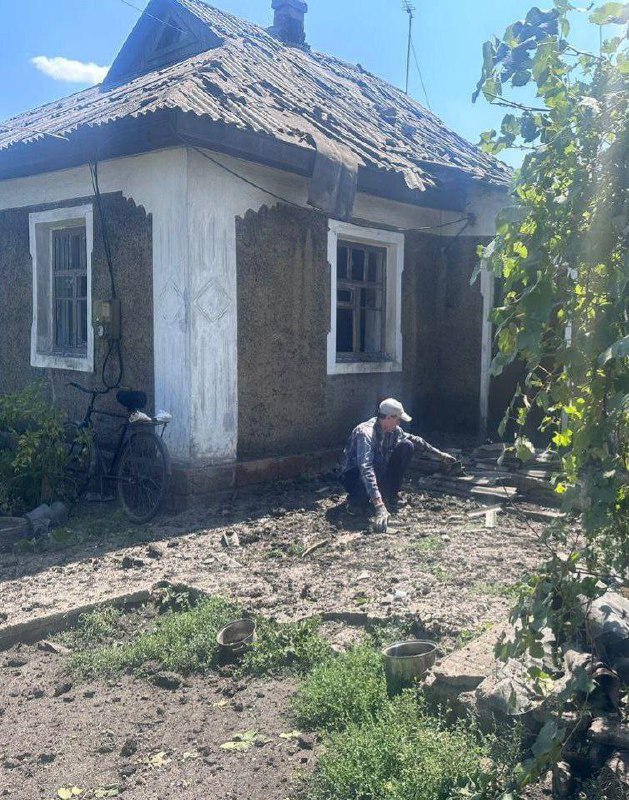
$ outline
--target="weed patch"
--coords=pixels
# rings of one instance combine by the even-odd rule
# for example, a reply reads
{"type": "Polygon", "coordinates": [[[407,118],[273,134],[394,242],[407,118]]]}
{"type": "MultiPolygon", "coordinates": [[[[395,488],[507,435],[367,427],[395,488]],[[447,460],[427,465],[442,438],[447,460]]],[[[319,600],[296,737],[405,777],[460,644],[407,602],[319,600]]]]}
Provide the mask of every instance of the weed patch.
{"type": "Polygon", "coordinates": [[[472,585],[471,590],[475,594],[493,597],[504,597],[508,599],[517,599],[519,592],[519,584],[495,583],[491,583],[483,581],[478,581],[472,585]]]}
{"type": "Polygon", "coordinates": [[[231,604],[219,598],[210,598],[189,611],[167,614],[157,620],[152,631],[142,634],[129,644],[117,645],[94,649],[86,649],[73,655],[71,665],[73,670],[86,677],[111,675],[127,670],[140,670],[146,662],[155,662],[159,668],[184,674],[195,672],[205,672],[215,664],[217,652],[216,635],[220,628],[237,617],[237,609],[231,604]]]}
{"type": "Polygon", "coordinates": [[[474,733],[460,726],[448,730],[438,719],[427,714],[421,700],[411,691],[407,691],[387,704],[378,715],[359,724],[352,723],[341,733],[332,734],[321,757],[310,788],[312,800],[357,800],[365,798],[386,798],[392,800],[449,800],[456,797],[485,798],[492,782],[484,767],[484,761],[489,755],[488,747],[479,740],[474,733]]]}
{"type": "Polygon", "coordinates": [[[74,649],[88,650],[97,647],[115,634],[118,621],[123,611],[112,606],[107,606],[80,615],[76,629],[63,632],[58,638],[63,644],[74,649]]]}
{"type": "Polygon", "coordinates": [[[419,540],[412,545],[412,549],[418,554],[422,555],[436,553],[440,552],[444,546],[443,540],[437,536],[429,536],[419,540]]]}
{"type": "Polygon", "coordinates": [[[387,704],[387,694],[386,683],[380,655],[369,646],[360,646],[316,666],[299,687],[294,703],[299,722],[305,727],[329,732],[342,730],[351,724],[360,724],[374,719],[387,704]]]}
{"type": "Polygon", "coordinates": [[[241,667],[243,673],[259,676],[272,674],[287,670],[303,674],[330,657],[330,647],[318,634],[319,621],[315,619],[283,624],[277,623],[260,618],[257,621],[257,640],[244,656],[241,667]]]}
{"type": "MultiPolygon", "coordinates": [[[[218,654],[216,635],[222,627],[241,616],[241,612],[236,606],[219,598],[208,598],[192,608],[186,606],[190,601],[189,597],[171,592],[160,596],[160,611],[167,610],[155,623],[151,630],[141,634],[131,642],[100,646],[104,639],[112,635],[113,630],[105,625],[105,621],[115,622],[108,612],[93,612],[102,615],[82,621],[76,631],[67,634],[69,644],[77,650],[71,661],[71,670],[86,677],[108,676],[127,671],[142,672],[143,666],[149,662],[160,669],[185,674],[206,672],[217,664],[218,654]]],[[[242,673],[260,676],[289,671],[302,674],[330,656],[330,647],[318,634],[318,620],[311,620],[285,624],[280,624],[259,618],[257,622],[257,641],[245,654],[239,668],[242,673]]]]}

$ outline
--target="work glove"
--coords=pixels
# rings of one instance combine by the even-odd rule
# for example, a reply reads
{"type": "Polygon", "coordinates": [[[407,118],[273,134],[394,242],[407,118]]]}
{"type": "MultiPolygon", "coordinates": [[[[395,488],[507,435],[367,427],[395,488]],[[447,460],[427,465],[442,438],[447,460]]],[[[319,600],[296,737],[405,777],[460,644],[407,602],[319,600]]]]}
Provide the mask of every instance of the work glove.
{"type": "Polygon", "coordinates": [[[376,511],[373,526],[374,531],[378,533],[386,533],[390,515],[385,505],[381,504],[376,507],[376,511]]]}

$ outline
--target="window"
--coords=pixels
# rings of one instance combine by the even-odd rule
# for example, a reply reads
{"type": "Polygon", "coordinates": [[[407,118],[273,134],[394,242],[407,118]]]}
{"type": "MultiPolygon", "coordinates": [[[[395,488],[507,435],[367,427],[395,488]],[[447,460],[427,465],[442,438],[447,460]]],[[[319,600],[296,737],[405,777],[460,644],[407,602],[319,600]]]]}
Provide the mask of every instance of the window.
{"type": "Polygon", "coordinates": [[[404,236],[398,233],[366,228],[330,220],[329,230],[328,253],[331,269],[331,325],[328,340],[328,374],[337,374],[400,371],[402,358],[401,322],[401,279],[403,268],[404,236]]]}
{"type": "Polygon", "coordinates": [[[29,215],[30,243],[33,265],[33,320],[31,336],[31,365],[41,367],[52,367],[92,372],[94,343],[91,319],[91,260],[93,237],[93,213],[91,204],[72,208],[61,208],[29,215]]]}
{"type": "Polygon", "coordinates": [[[55,353],[85,356],[87,348],[87,261],[85,227],[52,230],[53,309],[54,323],[53,348],[55,353]]]}
{"type": "Polygon", "coordinates": [[[339,239],[337,249],[337,318],[336,341],[337,360],[365,360],[382,359],[385,355],[384,333],[386,250],[339,239]]]}

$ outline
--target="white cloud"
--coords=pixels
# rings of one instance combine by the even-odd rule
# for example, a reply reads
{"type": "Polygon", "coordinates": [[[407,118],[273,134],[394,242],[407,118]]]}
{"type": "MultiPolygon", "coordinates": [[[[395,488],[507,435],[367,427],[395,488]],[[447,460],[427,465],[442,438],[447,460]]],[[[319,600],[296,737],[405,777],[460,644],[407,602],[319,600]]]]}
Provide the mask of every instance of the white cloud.
{"type": "Polygon", "coordinates": [[[93,85],[102,82],[110,68],[106,66],[100,66],[92,62],[86,63],[61,57],[37,56],[31,59],[31,63],[40,71],[52,78],[60,81],[93,85]]]}

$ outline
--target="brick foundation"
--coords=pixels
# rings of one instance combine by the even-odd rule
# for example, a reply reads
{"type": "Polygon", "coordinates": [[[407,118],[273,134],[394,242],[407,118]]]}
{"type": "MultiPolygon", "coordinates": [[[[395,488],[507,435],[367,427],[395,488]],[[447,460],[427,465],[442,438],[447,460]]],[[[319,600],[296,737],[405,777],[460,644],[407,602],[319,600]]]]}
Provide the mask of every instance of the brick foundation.
{"type": "Polygon", "coordinates": [[[236,462],[222,465],[189,466],[173,464],[173,468],[167,507],[171,512],[180,512],[193,507],[201,506],[221,496],[226,496],[240,489],[281,480],[288,480],[305,475],[314,475],[334,468],[339,462],[341,451],[337,449],[332,449],[303,454],[236,462]]]}

